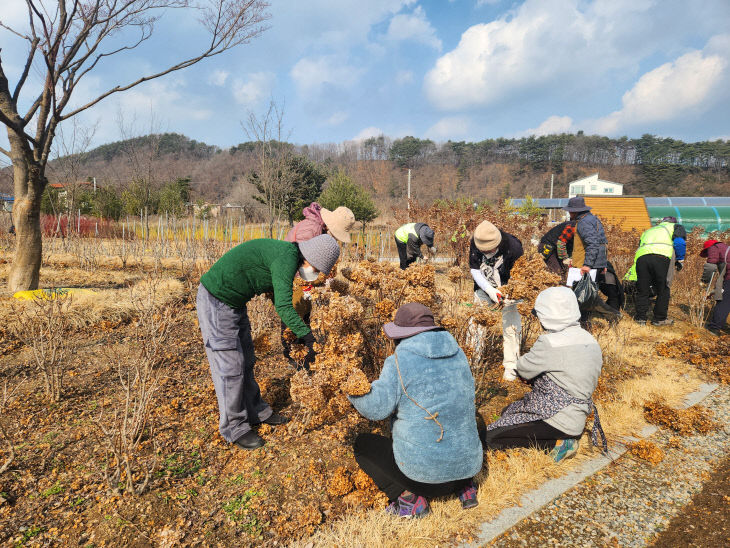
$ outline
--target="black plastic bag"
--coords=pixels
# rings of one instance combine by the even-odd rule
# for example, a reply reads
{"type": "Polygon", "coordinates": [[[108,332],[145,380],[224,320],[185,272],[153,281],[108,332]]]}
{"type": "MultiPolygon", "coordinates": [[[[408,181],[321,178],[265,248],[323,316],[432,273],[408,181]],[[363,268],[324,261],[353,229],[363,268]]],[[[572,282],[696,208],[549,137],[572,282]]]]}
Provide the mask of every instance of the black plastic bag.
{"type": "Polygon", "coordinates": [[[572,288],[576,296],[578,303],[583,308],[590,307],[598,296],[598,286],[591,278],[589,273],[585,273],[579,282],[574,283],[572,288]]]}

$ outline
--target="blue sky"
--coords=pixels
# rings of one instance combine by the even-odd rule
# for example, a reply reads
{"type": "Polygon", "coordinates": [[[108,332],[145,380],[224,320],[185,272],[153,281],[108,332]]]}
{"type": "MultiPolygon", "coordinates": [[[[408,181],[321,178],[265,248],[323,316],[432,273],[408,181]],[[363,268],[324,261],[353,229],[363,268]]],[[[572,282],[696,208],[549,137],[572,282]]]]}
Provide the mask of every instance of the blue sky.
{"type": "MultiPolygon", "coordinates": [[[[343,0],[271,0],[269,30],[249,44],[104,101],[79,119],[83,125],[96,125],[94,145],[119,139],[118,112],[141,134],[149,129],[178,132],[223,148],[248,139],[241,126],[249,112],[262,114],[271,99],[284,106],[284,124],[290,140],[301,144],[348,141],[383,133],[393,138],[410,135],[442,142],[579,131],[615,136],[651,133],[690,141],[730,137],[730,2],[726,0],[343,0]]],[[[195,51],[204,39],[194,20],[177,14],[161,19],[154,37],[140,49],[109,59],[90,75],[78,91],[77,103],[195,51]]],[[[0,28],[3,65],[12,85],[23,63],[23,44],[0,28]]],[[[24,0],[3,0],[0,22],[22,26],[24,0]]]]}

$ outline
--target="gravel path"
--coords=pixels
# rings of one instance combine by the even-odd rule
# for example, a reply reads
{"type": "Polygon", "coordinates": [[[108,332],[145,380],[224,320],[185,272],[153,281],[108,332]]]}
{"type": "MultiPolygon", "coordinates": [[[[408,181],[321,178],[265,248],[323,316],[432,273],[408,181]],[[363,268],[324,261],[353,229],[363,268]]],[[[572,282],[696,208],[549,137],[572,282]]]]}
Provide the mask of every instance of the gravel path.
{"type": "Polygon", "coordinates": [[[494,540],[490,545],[500,547],[535,546],[615,546],[627,547],[645,546],[688,504],[695,493],[699,492],[712,471],[730,450],[730,388],[722,385],[700,404],[712,410],[720,428],[706,436],[699,435],[679,438],[679,448],[668,447],[667,443],[675,433],[662,429],[647,439],[666,451],[666,458],[656,466],[626,454],[601,471],[588,478],[494,540]]]}

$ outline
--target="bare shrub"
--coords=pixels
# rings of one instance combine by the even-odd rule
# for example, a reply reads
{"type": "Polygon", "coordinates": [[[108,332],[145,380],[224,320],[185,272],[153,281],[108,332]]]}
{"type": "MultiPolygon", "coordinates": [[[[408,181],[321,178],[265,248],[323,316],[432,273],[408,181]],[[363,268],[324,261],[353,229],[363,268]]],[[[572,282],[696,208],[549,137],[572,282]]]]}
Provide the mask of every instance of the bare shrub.
{"type": "Polygon", "coordinates": [[[37,371],[43,375],[45,393],[51,401],[57,402],[61,400],[68,342],[68,312],[71,296],[63,297],[58,291],[52,290],[50,294],[22,303],[12,303],[13,319],[10,327],[13,334],[32,350],[33,362],[37,371]]]}
{"type": "Polygon", "coordinates": [[[130,291],[130,297],[137,313],[133,336],[127,345],[110,357],[115,367],[119,382],[117,396],[110,411],[103,409],[95,423],[98,437],[106,449],[107,459],[103,470],[105,479],[111,489],[131,494],[141,494],[146,490],[157,463],[157,456],[152,411],[160,383],[165,374],[165,351],[170,341],[171,329],[175,322],[177,306],[173,304],[159,304],[160,279],[153,274],[147,281],[143,290],[130,291]]]}
{"type": "Polygon", "coordinates": [[[0,440],[6,447],[5,453],[6,455],[4,460],[0,466],[0,474],[1,474],[8,470],[15,457],[15,447],[12,438],[4,421],[5,419],[5,410],[12,399],[19,385],[16,386],[14,390],[10,391],[8,389],[8,384],[6,380],[3,385],[2,395],[0,397],[0,440]]]}

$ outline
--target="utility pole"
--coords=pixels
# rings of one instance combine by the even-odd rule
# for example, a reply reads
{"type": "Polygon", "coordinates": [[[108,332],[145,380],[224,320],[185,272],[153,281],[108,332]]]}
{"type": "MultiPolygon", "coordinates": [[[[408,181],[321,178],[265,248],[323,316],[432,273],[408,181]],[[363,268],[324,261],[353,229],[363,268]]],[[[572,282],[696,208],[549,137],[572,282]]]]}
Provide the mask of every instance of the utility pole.
{"type": "Polygon", "coordinates": [[[411,189],[411,170],[409,167],[408,171],[407,182],[407,194],[408,202],[407,209],[410,210],[411,189]]]}
{"type": "Polygon", "coordinates": [[[93,192],[95,195],[97,188],[96,183],[96,179],[97,178],[93,177],[93,192]]]}
{"type": "MultiPolygon", "coordinates": [[[[551,174],[550,193],[550,198],[552,201],[553,197],[553,190],[554,174],[551,174]]],[[[550,220],[552,223],[553,219],[553,214],[554,208],[550,208],[550,220]]]]}

